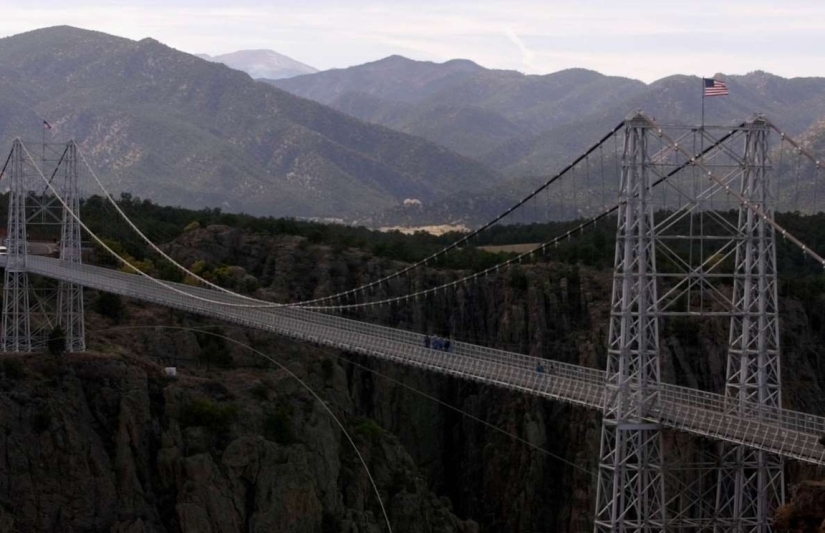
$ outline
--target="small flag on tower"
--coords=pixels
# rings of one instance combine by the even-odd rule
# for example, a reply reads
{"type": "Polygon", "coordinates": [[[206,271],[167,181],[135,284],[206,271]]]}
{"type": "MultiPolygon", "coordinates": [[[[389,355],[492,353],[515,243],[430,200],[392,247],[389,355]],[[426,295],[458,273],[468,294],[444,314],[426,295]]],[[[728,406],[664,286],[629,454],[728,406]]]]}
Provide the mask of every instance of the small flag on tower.
{"type": "Polygon", "coordinates": [[[44,118],[43,123],[43,125],[45,129],[52,129],[52,127],[44,118]]]}
{"type": "Polygon", "coordinates": [[[703,79],[704,83],[704,91],[703,96],[707,97],[716,96],[722,96],[729,95],[729,91],[725,82],[714,79],[708,79],[703,79]]]}

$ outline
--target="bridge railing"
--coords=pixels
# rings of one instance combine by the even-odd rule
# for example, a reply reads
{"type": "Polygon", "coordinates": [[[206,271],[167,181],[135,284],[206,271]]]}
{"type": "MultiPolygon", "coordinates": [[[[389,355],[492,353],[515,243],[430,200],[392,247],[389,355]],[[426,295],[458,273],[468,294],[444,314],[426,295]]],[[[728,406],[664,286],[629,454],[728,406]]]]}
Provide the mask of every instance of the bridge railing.
{"type": "Polygon", "coordinates": [[[778,426],[784,429],[825,436],[825,418],[815,415],[803,413],[782,408],[766,406],[733,398],[728,398],[722,395],[685,387],[668,384],[662,384],[661,393],[661,399],[663,403],[678,404],[708,411],[738,415],[769,424],[778,426]]]}
{"type": "MultiPolygon", "coordinates": [[[[604,371],[458,342],[454,344],[454,354],[424,347],[424,335],[294,308],[249,308],[220,305],[208,301],[249,304],[248,300],[196,287],[174,284],[179,293],[164,288],[145,278],[99,267],[68,265],[54,259],[31,257],[27,269],[31,272],[69,281],[240,324],[285,334],[293,337],[376,355],[381,358],[566,401],[600,409],[604,404],[604,371]],[[545,372],[536,370],[539,363],[544,364],[545,372]]],[[[825,418],[818,416],[728,399],[721,395],[673,385],[662,384],[658,403],[651,407],[649,419],[694,433],[745,444],[825,465],[825,449],[818,444],[819,437],[825,435],[825,418]]]]}
{"type": "MultiPolygon", "coordinates": [[[[571,379],[580,379],[590,382],[604,384],[604,371],[542,358],[451,340],[451,352],[439,351],[447,356],[452,354],[515,366],[536,371],[540,364],[544,372],[571,379]]],[[[272,312],[319,324],[345,328],[356,332],[380,336],[398,342],[420,347],[424,346],[426,335],[419,333],[353,320],[296,308],[276,308],[272,312]]],[[[437,352],[436,348],[429,348],[437,352]]]]}
{"type": "MultiPolygon", "coordinates": [[[[387,344],[386,350],[390,351],[405,347],[412,351],[430,354],[432,368],[444,370],[452,354],[483,363],[499,365],[491,378],[502,377],[502,383],[513,385],[516,381],[523,383],[531,379],[541,388],[537,370],[538,365],[542,365],[546,374],[574,381],[584,387],[591,385],[604,386],[604,371],[460,342],[452,342],[453,354],[424,347],[425,335],[397,329],[294,308],[274,308],[263,310],[244,310],[253,313],[263,312],[273,316],[289,317],[311,328],[310,324],[321,325],[358,336],[362,340],[380,338],[387,344]],[[517,381],[503,370],[512,366],[525,371],[517,381]]],[[[687,406],[696,410],[694,414],[709,413],[741,414],[757,421],[797,432],[825,434],[825,418],[726,398],[718,394],[664,383],[661,388],[661,404],[687,406]]],[[[470,367],[469,377],[475,374],[470,367]]],[[[598,401],[598,405],[603,405],[603,399],[598,401]]],[[[668,410],[664,407],[662,415],[668,410]]],[[[526,390],[533,388],[525,385],[526,390]]],[[[214,297],[214,293],[208,295],[214,297]]]]}
{"type": "MultiPolygon", "coordinates": [[[[662,384],[660,392],[662,403],[686,405],[696,409],[719,413],[736,414],[793,431],[825,436],[825,418],[818,416],[743,401],[718,394],[670,384],[662,384]]],[[[560,377],[604,386],[605,375],[604,371],[556,361],[460,342],[454,342],[450,344],[455,354],[492,363],[510,365],[533,372],[541,365],[546,373],[560,377]]],[[[383,337],[394,342],[408,344],[415,347],[423,346],[425,335],[368,323],[361,322],[299,309],[288,308],[276,310],[300,320],[351,330],[360,334],[383,337]]]]}

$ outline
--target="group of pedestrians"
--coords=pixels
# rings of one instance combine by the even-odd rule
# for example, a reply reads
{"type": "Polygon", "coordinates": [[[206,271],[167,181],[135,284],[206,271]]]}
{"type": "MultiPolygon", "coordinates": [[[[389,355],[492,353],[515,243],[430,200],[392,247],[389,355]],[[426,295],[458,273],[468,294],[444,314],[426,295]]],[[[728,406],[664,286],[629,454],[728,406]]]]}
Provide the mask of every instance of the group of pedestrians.
{"type": "MultiPolygon", "coordinates": [[[[448,352],[453,352],[453,346],[450,338],[442,338],[437,336],[424,335],[424,348],[431,349],[448,352]]],[[[536,372],[539,374],[554,374],[554,368],[551,366],[547,367],[541,362],[536,365],[536,372]]],[[[825,436],[821,442],[825,445],[825,436]]]]}
{"type": "Polygon", "coordinates": [[[452,352],[452,344],[450,338],[443,338],[436,336],[425,335],[424,340],[424,344],[425,348],[430,348],[441,351],[452,352]]]}

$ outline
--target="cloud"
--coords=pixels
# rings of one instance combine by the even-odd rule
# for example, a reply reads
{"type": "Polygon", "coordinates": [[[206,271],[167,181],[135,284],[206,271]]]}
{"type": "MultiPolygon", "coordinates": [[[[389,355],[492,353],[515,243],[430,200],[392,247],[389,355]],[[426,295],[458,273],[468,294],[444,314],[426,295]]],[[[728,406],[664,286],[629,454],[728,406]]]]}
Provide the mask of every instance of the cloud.
{"type": "Polygon", "coordinates": [[[530,73],[538,71],[534,63],[535,55],[511,28],[505,26],[504,33],[510,40],[520,51],[522,55],[522,62],[525,67],[526,72],[530,73]]]}

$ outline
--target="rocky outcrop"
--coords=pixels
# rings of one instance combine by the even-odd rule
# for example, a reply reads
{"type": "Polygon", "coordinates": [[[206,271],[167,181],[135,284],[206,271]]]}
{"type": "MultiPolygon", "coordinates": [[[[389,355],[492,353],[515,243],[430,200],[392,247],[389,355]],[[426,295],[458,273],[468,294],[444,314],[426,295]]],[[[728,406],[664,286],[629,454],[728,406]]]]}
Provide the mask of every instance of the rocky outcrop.
{"type": "Polygon", "coordinates": [[[778,510],[776,517],[776,526],[779,531],[791,533],[822,533],[825,529],[825,482],[808,481],[800,484],[793,488],[791,502],[778,510]]]}
{"type": "MultiPolygon", "coordinates": [[[[176,381],[160,377],[159,368],[127,356],[85,354],[54,361],[47,356],[3,357],[0,458],[0,531],[222,532],[376,532],[385,530],[379,502],[354,449],[324,408],[282,373],[261,371],[256,377],[236,370],[197,376],[189,372],[176,381]]],[[[344,404],[338,413],[373,475],[394,530],[413,533],[474,532],[475,524],[457,519],[446,502],[431,492],[408,454],[395,438],[374,423],[345,415],[353,406],[344,404]]],[[[341,382],[344,371],[335,365],[326,381],[331,385],[341,382]]],[[[323,377],[304,375],[312,381],[323,377]]]]}

